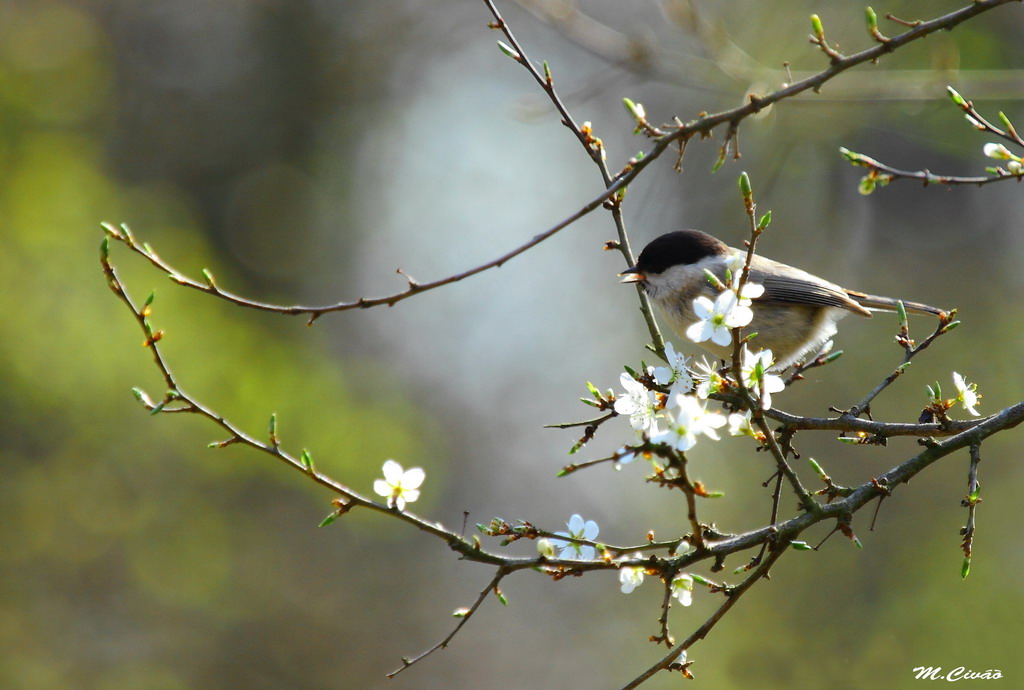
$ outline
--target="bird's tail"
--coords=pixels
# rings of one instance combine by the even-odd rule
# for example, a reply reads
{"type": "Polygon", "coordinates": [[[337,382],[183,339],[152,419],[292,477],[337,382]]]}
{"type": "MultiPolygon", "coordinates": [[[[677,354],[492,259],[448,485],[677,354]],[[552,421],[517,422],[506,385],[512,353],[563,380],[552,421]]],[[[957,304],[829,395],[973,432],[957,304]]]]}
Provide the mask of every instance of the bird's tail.
{"type": "MultiPolygon", "coordinates": [[[[847,289],[847,293],[862,306],[870,310],[897,311],[897,300],[892,298],[867,294],[847,289]]],[[[908,301],[903,301],[905,309],[909,312],[923,314],[928,314],[937,316],[947,311],[929,305],[908,301]]]]}

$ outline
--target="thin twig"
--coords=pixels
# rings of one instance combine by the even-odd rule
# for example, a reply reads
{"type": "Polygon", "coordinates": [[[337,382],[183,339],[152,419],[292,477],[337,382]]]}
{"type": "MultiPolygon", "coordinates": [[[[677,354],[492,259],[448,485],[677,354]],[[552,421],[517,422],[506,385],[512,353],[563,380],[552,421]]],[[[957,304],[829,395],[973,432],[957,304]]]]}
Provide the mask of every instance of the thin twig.
{"type": "MultiPolygon", "coordinates": [[[[577,124],[557,92],[550,70],[545,63],[545,74],[541,74],[492,0],[483,0],[495,18],[495,26],[502,31],[519,56],[518,60],[545,92],[562,118],[563,124],[573,132],[599,170],[605,188],[612,190],[615,181],[606,164],[606,152],[600,139],[595,139],[590,131],[577,124]]],[[[616,247],[624,257],[627,267],[635,265],[635,257],[632,251],[621,210],[621,200],[611,194],[606,197],[606,205],[611,212],[618,236],[616,247]]],[[[635,287],[645,321],[652,339],[653,351],[665,360],[664,340],[653,314],[653,309],[646,293],[638,283],[635,287]]]]}
{"type": "Polygon", "coordinates": [[[871,402],[903,373],[910,362],[915,356],[928,347],[940,336],[949,331],[949,326],[956,314],[955,310],[940,317],[939,322],[934,332],[919,344],[914,346],[906,333],[900,333],[905,350],[903,362],[897,367],[859,402],[848,410],[848,415],[856,417],[868,410],[871,402]]]}
{"type": "Polygon", "coordinates": [[[980,459],[980,442],[970,447],[970,463],[968,477],[968,492],[962,504],[968,509],[968,518],[965,526],[961,531],[963,538],[961,545],[964,555],[964,563],[961,576],[966,577],[970,569],[975,531],[975,521],[977,505],[981,502],[980,493],[980,486],[977,476],[980,459]]]}
{"type": "Polygon", "coordinates": [[[623,690],[629,690],[638,686],[660,671],[670,668],[675,661],[688,649],[699,640],[703,639],[741,597],[746,592],[758,581],[767,575],[770,569],[789,545],[782,541],[773,548],[766,559],[738,585],[728,590],[726,599],[712,615],[696,630],[685,640],[676,646],[660,660],[623,687],[623,690]]]}
{"type": "Polygon", "coordinates": [[[891,181],[902,179],[910,179],[922,181],[924,185],[937,184],[949,186],[964,185],[981,186],[996,182],[1013,179],[1019,182],[1024,180],[1024,173],[1015,174],[999,168],[996,174],[984,176],[963,176],[939,174],[933,173],[926,169],[917,171],[911,171],[898,169],[880,162],[868,156],[840,147],[840,151],[845,158],[855,165],[866,168],[879,174],[875,176],[876,181],[887,183],[891,181]]]}
{"type": "Polygon", "coordinates": [[[454,628],[444,639],[415,657],[402,659],[403,665],[399,668],[387,674],[386,678],[393,678],[403,671],[437,651],[447,647],[450,642],[483,603],[489,593],[496,590],[502,579],[512,571],[504,567],[499,567],[491,581],[478,595],[472,606],[461,614],[459,621],[454,628]]]}

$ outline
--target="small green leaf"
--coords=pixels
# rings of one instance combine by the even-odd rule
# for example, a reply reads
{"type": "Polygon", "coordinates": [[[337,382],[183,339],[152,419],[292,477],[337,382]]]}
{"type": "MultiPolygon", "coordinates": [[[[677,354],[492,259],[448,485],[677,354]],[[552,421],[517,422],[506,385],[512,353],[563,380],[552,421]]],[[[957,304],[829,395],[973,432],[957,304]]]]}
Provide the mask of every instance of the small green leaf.
{"type": "Polygon", "coordinates": [[[971,556],[965,556],[962,562],[961,571],[961,578],[964,579],[968,576],[971,568],[971,556]]]}
{"type": "Polygon", "coordinates": [[[503,606],[508,606],[508,601],[504,594],[500,590],[496,589],[494,593],[503,606]]]}
{"type": "Polygon", "coordinates": [[[748,174],[744,170],[739,177],[738,182],[738,186],[744,199],[750,199],[752,195],[752,190],[750,180],[748,174]]]}
{"type": "Polygon", "coordinates": [[[707,492],[702,495],[703,498],[707,498],[712,499],[724,497],[726,493],[719,491],[714,491],[712,492],[707,492]]]}
{"type": "Polygon", "coordinates": [[[708,283],[715,287],[717,289],[724,289],[724,285],[720,279],[713,273],[709,269],[704,269],[704,275],[708,283]]]}
{"type": "Polygon", "coordinates": [[[814,458],[809,457],[808,460],[812,468],[820,478],[824,480],[828,475],[814,458]]]}
{"type": "Polygon", "coordinates": [[[897,300],[897,307],[898,323],[901,329],[906,329],[908,326],[908,319],[906,310],[902,300],[897,300]]]}
{"type": "Polygon", "coordinates": [[[873,31],[877,30],[878,24],[877,20],[877,16],[875,12],[872,7],[869,6],[865,8],[865,16],[869,31],[873,31]]]}
{"type": "Polygon", "coordinates": [[[600,405],[596,400],[589,398],[581,397],[580,400],[583,403],[596,408],[600,405]]]}
{"type": "Polygon", "coordinates": [[[690,575],[695,583],[707,586],[714,584],[698,574],[693,574],[690,575]]]}
{"type": "Polygon", "coordinates": [[[146,393],[141,389],[137,387],[134,387],[130,389],[132,393],[138,402],[148,407],[152,406],[152,402],[146,393]]]}
{"type": "Polygon", "coordinates": [[[631,376],[635,379],[637,378],[637,374],[635,370],[631,367],[628,365],[624,365],[624,370],[631,376]]]}
{"type": "Polygon", "coordinates": [[[470,613],[470,609],[466,608],[460,608],[455,610],[452,614],[453,617],[462,618],[467,617],[470,613]]]}
{"type": "Polygon", "coordinates": [[[207,284],[211,287],[215,287],[215,283],[212,274],[208,269],[204,268],[201,272],[202,275],[207,284]]]}
{"type": "Polygon", "coordinates": [[[858,187],[859,193],[866,196],[871,194],[874,190],[876,186],[876,178],[869,176],[865,176],[860,181],[858,187]]]}
{"type": "Polygon", "coordinates": [[[794,541],[789,545],[795,550],[802,550],[800,551],[814,550],[812,546],[802,541],[794,541]]]}
{"type": "Polygon", "coordinates": [[[962,321],[956,320],[946,325],[942,330],[941,333],[946,333],[954,329],[960,325],[962,321]]]}
{"type": "Polygon", "coordinates": [[[725,161],[726,156],[726,152],[724,147],[723,147],[717,160],[711,169],[711,173],[715,173],[721,168],[725,161]]]}
{"type": "Polygon", "coordinates": [[[964,98],[951,86],[947,86],[947,93],[952,101],[954,103],[959,106],[965,106],[966,102],[964,98]]]}
{"type": "Polygon", "coordinates": [[[498,39],[497,44],[500,50],[509,57],[517,61],[521,61],[521,55],[515,50],[502,41],[498,39]]]}
{"type": "Polygon", "coordinates": [[[834,361],[840,357],[844,354],[844,350],[839,350],[829,354],[825,359],[825,363],[830,363],[834,361]]]}
{"type": "Polygon", "coordinates": [[[823,26],[820,17],[816,14],[812,14],[810,18],[812,29],[815,36],[820,39],[823,38],[824,33],[823,30],[823,26]]]}
{"type": "Polygon", "coordinates": [[[553,81],[552,74],[548,62],[544,59],[543,64],[544,75],[546,81],[549,82],[553,81]]]}
{"type": "Polygon", "coordinates": [[[311,455],[307,449],[303,449],[300,460],[307,473],[311,474],[315,473],[315,469],[311,455]]]}
{"type": "Polygon", "coordinates": [[[596,399],[601,399],[601,395],[600,392],[591,382],[587,381],[586,384],[588,390],[596,399]]]}
{"type": "Polygon", "coordinates": [[[772,213],[769,209],[761,218],[758,223],[758,228],[762,230],[768,227],[771,222],[772,218],[772,213]]]}
{"type": "Polygon", "coordinates": [[[839,150],[842,156],[855,165],[860,164],[862,155],[849,149],[841,146],[839,150]]]}
{"type": "Polygon", "coordinates": [[[108,263],[109,258],[110,244],[110,236],[106,235],[102,240],[100,249],[101,253],[101,260],[104,264],[108,263]]]}
{"type": "Polygon", "coordinates": [[[1001,111],[999,111],[998,116],[1000,120],[1003,124],[1006,129],[1012,131],[1014,128],[1011,122],[1005,114],[1001,111]]]}
{"type": "Polygon", "coordinates": [[[153,302],[155,298],[155,290],[153,290],[146,299],[144,303],[143,308],[149,307],[153,302]]]}
{"type": "Polygon", "coordinates": [[[319,525],[319,527],[324,527],[329,525],[337,519],[340,515],[339,511],[334,511],[326,516],[323,520],[319,525]]]}
{"type": "Polygon", "coordinates": [[[639,123],[645,121],[646,117],[646,113],[644,107],[640,104],[634,102],[628,98],[623,98],[623,104],[633,119],[639,123]]]}

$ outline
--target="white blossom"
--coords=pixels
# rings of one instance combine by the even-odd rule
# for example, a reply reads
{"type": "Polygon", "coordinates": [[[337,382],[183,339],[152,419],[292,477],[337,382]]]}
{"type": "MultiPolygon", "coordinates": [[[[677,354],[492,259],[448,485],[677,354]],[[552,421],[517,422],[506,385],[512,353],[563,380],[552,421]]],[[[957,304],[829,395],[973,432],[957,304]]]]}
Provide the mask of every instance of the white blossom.
{"type": "MultiPolygon", "coordinates": [[[[623,593],[627,594],[631,593],[634,589],[642,584],[644,578],[645,570],[644,566],[622,566],[619,571],[620,588],[623,593]]],[[[639,559],[643,558],[642,553],[636,553],[629,557],[630,560],[639,559]]]]}
{"type": "Polygon", "coordinates": [[[693,377],[697,385],[695,391],[698,398],[702,399],[706,399],[712,394],[720,392],[724,390],[725,378],[719,374],[717,365],[709,361],[706,357],[702,357],[701,361],[694,364],[693,377]]]}
{"type": "Polygon", "coordinates": [[[389,459],[381,466],[385,478],[374,480],[374,492],[387,499],[388,506],[400,510],[404,510],[406,504],[417,500],[420,493],[419,489],[425,478],[425,473],[423,469],[418,467],[404,471],[401,465],[393,459],[389,459]]]}
{"type": "Polygon", "coordinates": [[[703,434],[715,440],[719,438],[715,430],[725,425],[728,420],[719,413],[706,411],[706,404],[689,395],[678,395],[673,413],[668,417],[667,428],[650,438],[655,443],[665,443],[679,451],[687,451],[696,444],[698,435],[703,434]]]}
{"type": "Polygon", "coordinates": [[[1015,160],[1017,157],[1012,154],[1002,143],[986,143],[983,148],[984,155],[991,158],[1003,160],[1015,160]]]}
{"type": "Polygon", "coordinates": [[[669,405],[673,405],[676,394],[691,392],[695,385],[687,367],[690,357],[676,352],[671,342],[665,342],[665,349],[668,367],[657,367],[653,369],[653,375],[658,384],[670,386],[668,397],[669,405]]]}
{"type": "Polygon", "coordinates": [[[733,290],[725,290],[719,294],[713,302],[705,296],[698,296],[693,303],[693,311],[699,320],[687,328],[685,336],[698,343],[710,340],[719,346],[728,346],[732,341],[731,329],[746,326],[753,319],[753,313],[749,306],[743,305],[733,290]]]}
{"type": "Polygon", "coordinates": [[[768,373],[768,368],[774,363],[773,354],[770,349],[761,350],[757,352],[750,352],[745,343],[741,350],[742,359],[741,368],[741,374],[745,386],[752,390],[755,400],[759,400],[763,409],[771,409],[771,393],[777,393],[785,389],[785,384],[782,378],[775,374],[768,373]]]}
{"type": "Polygon", "coordinates": [[[614,408],[617,413],[629,416],[631,425],[634,429],[639,430],[649,429],[654,421],[655,411],[653,394],[641,383],[624,371],[620,376],[620,382],[626,392],[615,400],[614,408]]]}
{"type": "Polygon", "coordinates": [[[730,436],[748,436],[758,438],[758,433],[751,424],[751,411],[747,410],[743,413],[731,413],[728,418],[730,436]]]}
{"type": "Polygon", "coordinates": [[[692,594],[694,581],[692,576],[688,574],[682,573],[676,576],[672,581],[672,596],[677,598],[682,606],[690,606],[692,602],[692,594]]]}
{"type": "Polygon", "coordinates": [[[965,410],[976,417],[981,415],[975,408],[978,403],[981,396],[977,392],[977,384],[973,383],[968,384],[963,376],[956,372],[953,372],[953,379],[957,394],[956,401],[961,403],[965,410]]]}
{"type": "MultiPolygon", "coordinates": [[[[555,532],[556,536],[560,536],[589,541],[594,541],[599,533],[599,526],[592,520],[585,521],[579,514],[573,514],[567,524],[568,532],[555,532]]],[[[552,546],[556,549],[560,549],[559,559],[576,559],[589,560],[594,558],[595,550],[593,546],[585,544],[580,544],[559,539],[551,539],[552,546]]]]}

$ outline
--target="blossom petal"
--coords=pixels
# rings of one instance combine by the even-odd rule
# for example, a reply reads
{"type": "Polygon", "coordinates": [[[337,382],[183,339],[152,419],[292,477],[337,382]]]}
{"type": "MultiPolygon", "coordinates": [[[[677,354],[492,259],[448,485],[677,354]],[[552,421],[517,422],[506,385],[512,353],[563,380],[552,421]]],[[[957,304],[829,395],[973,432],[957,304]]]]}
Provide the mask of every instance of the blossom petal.
{"type": "MultiPolygon", "coordinates": [[[[401,484],[404,489],[409,490],[415,490],[421,486],[425,478],[425,472],[422,468],[416,467],[407,471],[402,475],[401,484]]],[[[416,500],[411,498],[408,500],[416,500]]]]}
{"type": "MultiPolygon", "coordinates": [[[[723,327],[718,327],[713,329],[710,338],[714,343],[720,346],[727,346],[731,344],[732,340],[732,331],[723,327]]],[[[687,333],[689,336],[689,331],[687,333]]]]}
{"type": "Polygon", "coordinates": [[[395,486],[399,484],[402,478],[403,472],[402,466],[396,461],[392,459],[389,459],[383,464],[382,469],[385,479],[390,485],[395,486]]]}
{"type": "Polygon", "coordinates": [[[570,536],[578,534],[584,529],[584,520],[580,514],[573,514],[567,524],[570,536]]]}
{"type": "Polygon", "coordinates": [[[704,342],[710,338],[713,332],[713,328],[708,321],[704,320],[693,323],[688,327],[685,333],[686,337],[696,343],[704,342]]]}
{"type": "Polygon", "coordinates": [[[701,319],[707,319],[715,312],[715,305],[711,300],[704,296],[698,296],[693,302],[693,311],[696,316],[701,319]]]}

